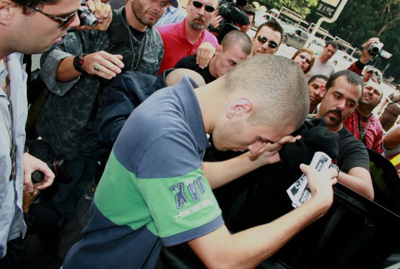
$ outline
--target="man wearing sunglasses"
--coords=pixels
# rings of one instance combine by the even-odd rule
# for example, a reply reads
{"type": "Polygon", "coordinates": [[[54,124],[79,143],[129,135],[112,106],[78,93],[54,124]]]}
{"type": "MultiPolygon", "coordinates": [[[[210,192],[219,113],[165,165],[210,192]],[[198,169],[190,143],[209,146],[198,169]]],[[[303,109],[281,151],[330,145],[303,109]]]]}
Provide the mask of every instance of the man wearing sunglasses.
{"type": "Polygon", "coordinates": [[[273,20],[269,20],[259,26],[253,39],[253,55],[264,54],[275,54],[277,51],[282,41],[283,33],[283,29],[277,21],[273,20]]]}
{"type": "Polygon", "coordinates": [[[27,54],[41,53],[48,49],[54,42],[59,42],[66,33],[66,28],[76,26],[80,23],[76,14],[81,1],[77,0],[0,0],[0,228],[0,268],[16,268],[18,257],[23,248],[23,241],[26,231],[26,226],[23,219],[22,202],[23,187],[29,192],[33,192],[33,189],[42,190],[50,186],[54,180],[54,175],[45,163],[35,158],[28,153],[28,149],[24,149],[25,139],[25,126],[27,115],[27,106],[26,87],[27,77],[22,68],[22,53],[27,54]],[[32,185],[31,174],[38,169],[45,175],[44,180],[40,183],[32,185]]]}
{"type": "Polygon", "coordinates": [[[159,72],[160,75],[165,69],[173,68],[180,59],[195,54],[198,47],[205,42],[209,42],[213,47],[217,47],[218,43],[216,37],[207,31],[207,27],[215,16],[218,5],[218,0],[188,0],[187,7],[186,5],[187,17],[181,22],[157,27],[163,41],[165,52],[159,72]]]}
{"type": "Polygon", "coordinates": [[[72,173],[72,182],[65,184],[55,183],[59,189],[52,197],[42,202],[57,212],[60,220],[58,224],[61,228],[70,220],[74,213],[76,206],[86,187],[93,181],[96,169],[97,157],[98,129],[102,112],[102,106],[106,91],[106,85],[110,79],[125,70],[133,70],[152,75],[157,75],[164,51],[161,38],[154,26],[170,4],[177,6],[177,0],[128,0],[125,6],[118,10],[111,11],[109,6],[102,4],[100,0],[94,0],[86,3],[99,17],[105,31],[85,30],[68,32],[64,39],[42,55],[41,61],[42,67],[42,78],[50,92],[38,122],[37,130],[41,137],[52,146],[57,155],[62,155],[66,157],[66,166],[72,173]]]}

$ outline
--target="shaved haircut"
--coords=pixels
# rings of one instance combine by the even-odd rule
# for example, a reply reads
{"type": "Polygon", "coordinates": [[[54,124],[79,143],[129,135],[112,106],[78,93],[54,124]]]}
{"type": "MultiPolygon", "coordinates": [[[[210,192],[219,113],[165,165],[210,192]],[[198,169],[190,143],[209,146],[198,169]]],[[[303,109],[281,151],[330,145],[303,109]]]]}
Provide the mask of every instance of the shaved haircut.
{"type": "Polygon", "coordinates": [[[247,55],[251,55],[253,51],[253,47],[251,38],[245,33],[242,31],[237,30],[233,30],[224,36],[224,37],[221,43],[222,48],[223,50],[224,51],[234,46],[240,46],[243,52],[247,55]]]}
{"type": "Polygon", "coordinates": [[[308,112],[309,104],[308,88],[304,78],[304,73],[292,60],[285,57],[273,55],[256,55],[247,60],[240,63],[224,77],[223,89],[228,94],[235,91],[246,91],[252,98],[254,105],[249,121],[255,125],[262,124],[267,124],[278,129],[291,126],[297,129],[304,123],[308,112]]]}

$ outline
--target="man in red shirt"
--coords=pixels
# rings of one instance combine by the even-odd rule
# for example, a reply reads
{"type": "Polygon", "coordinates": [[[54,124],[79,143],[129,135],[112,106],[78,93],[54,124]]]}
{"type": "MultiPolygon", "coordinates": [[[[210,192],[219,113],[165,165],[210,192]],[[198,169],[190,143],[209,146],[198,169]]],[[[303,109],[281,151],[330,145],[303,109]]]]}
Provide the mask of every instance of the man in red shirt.
{"type": "Polygon", "coordinates": [[[381,154],[383,151],[382,147],[383,129],[378,119],[371,113],[379,103],[382,98],[383,92],[381,86],[370,79],[364,86],[364,92],[362,97],[357,108],[344,122],[344,124],[347,128],[356,138],[360,140],[369,148],[381,154]]]}
{"type": "Polygon", "coordinates": [[[164,44],[164,55],[159,72],[160,75],[165,70],[174,67],[179,60],[187,56],[194,54],[201,43],[206,42],[211,43],[213,47],[218,47],[218,42],[216,37],[206,30],[207,27],[215,16],[218,5],[218,0],[189,0],[186,8],[187,16],[182,22],[164,25],[156,28],[160,34],[164,44]]]}

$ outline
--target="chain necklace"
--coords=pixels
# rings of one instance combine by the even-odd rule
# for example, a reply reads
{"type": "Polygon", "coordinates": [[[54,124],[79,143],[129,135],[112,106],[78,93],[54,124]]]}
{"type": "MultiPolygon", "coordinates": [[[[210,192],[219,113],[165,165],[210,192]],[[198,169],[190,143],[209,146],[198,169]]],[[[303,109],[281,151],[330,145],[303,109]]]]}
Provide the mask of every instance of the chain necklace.
{"type": "Polygon", "coordinates": [[[143,56],[144,50],[144,46],[146,42],[148,27],[147,29],[144,36],[141,41],[140,44],[139,51],[136,63],[136,66],[134,66],[135,58],[135,54],[134,50],[133,41],[131,41],[135,38],[131,31],[129,24],[126,18],[126,25],[129,37],[130,44],[130,48],[133,56],[132,58],[131,69],[132,70],[136,71],[140,63],[143,56]]]}

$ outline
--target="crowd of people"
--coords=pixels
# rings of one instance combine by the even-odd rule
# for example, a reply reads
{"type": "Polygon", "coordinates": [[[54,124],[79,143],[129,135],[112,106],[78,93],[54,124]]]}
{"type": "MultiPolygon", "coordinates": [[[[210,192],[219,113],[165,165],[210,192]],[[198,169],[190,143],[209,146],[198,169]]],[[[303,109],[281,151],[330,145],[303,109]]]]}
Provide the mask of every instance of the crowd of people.
{"type": "Polygon", "coordinates": [[[0,268],[18,268],[18,259],[23,252],[27,234],[35,232],[45,237],[50,235],[64,268],[165,268],[202,263],[207,267],[254,267],[268,259],[302,230],[325,214],[333,203],[333,186],[337,181],[373,201],[374,195],[367,147],[394,161],[400,150],[400,127],[393,127],[400,113],[400,96],[392,94],[383,100],[382,74],[368,63],[373,58],[368,52],[369,45],[380,41],[373,37],[364,44],[361,57],[346,70],[336,72],[330,60],[339,48],[334,41],[327,42],[320,56],[307,48],[299,49],[291,59],[275,55],[283,41],[283,28],[277,20],[269,20],[259,26],[253,38],[247,34],[254,22],[255,10],[250,4],[239,8],[249,17],[246,25],[236,24],[222,37],[209,29],[218,29],[223,19],[218,13],[219,0],[188,0],[184,11],[177,0],[128,0],[124,1],[76,0],[1,0],[0,5],[0,185],[0,268]],[[312,197],[304,204],[267,223],[249,227],[239,224],[228,208],[244,206],[236,200],[255,182],[251,179],[233,193],[228,187],[259,170],[274,164],[275,173],[288,174],[292,184],[303,172],[307,175],[312,197]],[[23,55],[42,54],[40,76],[45,89],[45,100],[39,107],[39,117],[33,121],[37,135],[26,140],[25,129],[28,112],[27,86],[30,82],[23,68],[23,55]],[[320,173],[308,166],[316,150],[327,153],[336,165],[320,173]],[[84,25],[78,11],[83,4],[97,20],[96,26],[84,25]]]}

